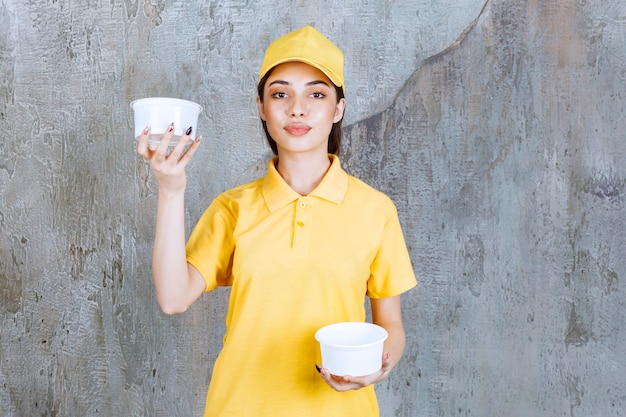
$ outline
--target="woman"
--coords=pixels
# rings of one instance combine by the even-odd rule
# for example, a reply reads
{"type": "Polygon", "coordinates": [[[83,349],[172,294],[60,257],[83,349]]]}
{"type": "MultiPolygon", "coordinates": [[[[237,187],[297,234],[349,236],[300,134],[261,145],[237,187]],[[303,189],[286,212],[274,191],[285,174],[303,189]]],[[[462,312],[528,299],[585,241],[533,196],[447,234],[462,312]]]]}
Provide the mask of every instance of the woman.
{"type": "Polygon", "coordinates": [[[198,148],[199,138],[190,144],[190,130],[168,155],[166,151],[174,132],[171,127],[155,149],[148,146],[149,128],[144,129],[137,152],[149,161],[159,181],[157,220],[153,259],[153,272],[158,302],[166,314],[182,313],[204,292],[220,286],[232,286],[226,322],[227,329],[222,350],[215,365],[207,397],[205,416],[378,416],[378,409],[373,384],[386,378],[402,357],[405,341],[399,296],[416,284],[394,204],[381,193],[343,171],[338,158],[341,136],[341,123],[345,107],[342,51],[309,25],[276,39],[269,47],[259,75],[257,107],[268,141],[276,156],[269,162],[267,176],[223,193],[211,203],[185,244],[184,213],[185,167],[198,148]],[[316,330],[332,322],[365,321],[364,299],[369,296],[373,322],[385,328],[389,335],[384,347],[382,367],[377,373],[361,377],[332,375],[320,366],[319,348],[314,336],[316,330]]]}

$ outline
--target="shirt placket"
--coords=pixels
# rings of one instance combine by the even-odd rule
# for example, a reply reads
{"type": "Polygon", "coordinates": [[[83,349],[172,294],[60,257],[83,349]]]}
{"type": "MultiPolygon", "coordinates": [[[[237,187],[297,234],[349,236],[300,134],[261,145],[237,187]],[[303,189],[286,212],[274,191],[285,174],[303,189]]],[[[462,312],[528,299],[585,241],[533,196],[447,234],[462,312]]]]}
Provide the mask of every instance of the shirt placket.
{"type": "Polygon", "coordinates": [[[309,249],[312,226],[312,210],[311,199],[303,196],[299,198],[296,202],[293,231],[293,247],[294,251],[306,253],[309,249]]]}

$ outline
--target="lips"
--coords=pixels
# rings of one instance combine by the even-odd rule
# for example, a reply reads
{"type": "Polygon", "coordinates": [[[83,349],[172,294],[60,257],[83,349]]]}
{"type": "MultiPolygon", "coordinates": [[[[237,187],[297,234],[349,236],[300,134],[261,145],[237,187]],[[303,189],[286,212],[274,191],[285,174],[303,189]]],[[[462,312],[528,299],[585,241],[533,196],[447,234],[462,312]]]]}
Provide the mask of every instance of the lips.
{"type": "Polygon", "coordinates": [[[300,123],[291,123],[286,126],[285,129],[289,134],[296,136],[300,136],[306,134],[312,129],[308,126],[300,123]]]}

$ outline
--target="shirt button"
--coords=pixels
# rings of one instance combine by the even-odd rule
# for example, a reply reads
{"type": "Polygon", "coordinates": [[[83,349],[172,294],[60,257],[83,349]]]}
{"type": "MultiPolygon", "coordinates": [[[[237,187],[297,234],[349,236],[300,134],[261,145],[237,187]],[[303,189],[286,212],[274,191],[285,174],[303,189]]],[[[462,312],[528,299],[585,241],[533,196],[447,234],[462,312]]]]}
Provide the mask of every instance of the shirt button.
{"type": "Polygon", "coordinates": [[[303,209],[306,208],[306,202],[302,201],[299,203],[299,207],[303,209]]]}

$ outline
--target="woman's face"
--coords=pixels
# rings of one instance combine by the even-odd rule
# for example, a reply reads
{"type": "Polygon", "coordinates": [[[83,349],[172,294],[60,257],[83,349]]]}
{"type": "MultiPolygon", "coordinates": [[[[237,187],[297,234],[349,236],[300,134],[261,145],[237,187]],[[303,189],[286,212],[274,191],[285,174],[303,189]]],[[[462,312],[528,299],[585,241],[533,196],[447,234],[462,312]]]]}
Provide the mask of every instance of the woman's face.
{"type": "Polygon", "coordinates": [[[345,99],[337,100],[335,86],[321,71],[307,64],[299,62],[288,62],[277,66],[273,69],[264,87],[263,102],[257,98],[260,117],[267,123],[267,128],[271,136],[276,142],[279,154],[287,152],[301,153],[306,152],[314,152],[327,153],[328,139],[333,123],[341,120],[345,106],[345,99]]]}

